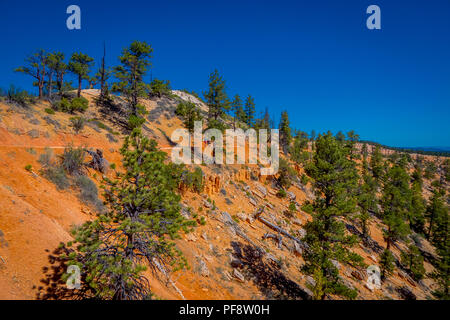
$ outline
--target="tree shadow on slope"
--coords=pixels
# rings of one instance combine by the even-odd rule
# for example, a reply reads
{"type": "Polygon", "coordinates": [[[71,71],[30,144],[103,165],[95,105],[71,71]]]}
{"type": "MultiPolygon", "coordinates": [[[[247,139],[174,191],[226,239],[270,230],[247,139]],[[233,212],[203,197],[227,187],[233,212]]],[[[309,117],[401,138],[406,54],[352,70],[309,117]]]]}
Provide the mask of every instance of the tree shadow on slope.
{"type": "Polygon", "coordinates": [[[263,261],[264,253],[261,248],[250,245],[243,245],[242,243],[233,241],[231,245],[234,251],[234,256],[243,262],[243,272],[247,278],[253,278],[254,283],[267,299],[281,299],[279,300],[296,299],[308,300],[311,298],[308,293],[304,290],[296,283],[288,278],[280,271],[280,267],[274,262],[267,262],[263,261]]]}
{"type": "Polygon", "coordinates": [[[61,258],[62,255],[67,255],[71,252],[65,247],[59,247],[48,255],[48,259],[50,266],[42,268],[44,277],[40,281],[41,285],[37,286],[33,286],[33,288],[36,292],[36,300],[74,300],[87,299],[88,297],[87,289],[83,284],[79,290],[71,289],[68,288],[63,278],[67,270],[66,259],[61,258]]]}

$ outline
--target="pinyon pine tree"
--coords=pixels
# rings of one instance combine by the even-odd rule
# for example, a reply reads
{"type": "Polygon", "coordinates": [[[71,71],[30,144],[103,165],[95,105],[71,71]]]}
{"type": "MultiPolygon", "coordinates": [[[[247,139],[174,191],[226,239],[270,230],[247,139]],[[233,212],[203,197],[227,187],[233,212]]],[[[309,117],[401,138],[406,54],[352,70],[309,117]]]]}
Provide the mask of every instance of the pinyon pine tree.
{"type": "Polygon", "coordinates": [[[78,78],[78,86],[77,97],[81,97],[82,80],[85,79],[85,80],[89,79],[90,68],[93,63],[94,59],[86,54],[80,53],[73,53],[73,54],[69,62],[68,67],[69,71],[76,75],[78,78]]]}
{"type": "Polygon", "coordinates": [[[213,120],[217,121],[220,116],[221,118],[229,107],[228,98],[225,89],[225,82],[219,74],[217,69],[209,75],[209,89],[204,95],[207,104],[209,108],[208,120],[213,120]]]}
{"type": "Polygon", "coordinates": [[[150,60],[153,50],[150,45],[145,42],[133,41],[129,47],[123,49],[122,54],[119,58],[121,65],[114,68],[114,75],[119,81],[113,84],[111,91],[123,94],[127,100],[133,117],[137,118],[142,110],[139,105],[139,98],[146,95],[148,88],[143,79],[151,64],[150,60]]]}
{"type": "Polygon", "coordinates": [[[339,276],[339,271],[332,260],[335,260],[356,265],[362,265],[362,258],[348,249],[358,241],[355,236],[345,235],[345,225],[339,218],[355,211],[355,189],[357,185],[357,173],[354,162],[349,160],[347,150],[329,133],[319,136],[316,142],[316,152],[312,161],[307,168],[307,172],[314,180],[314,187],[317,197],[313,204],[314,212],[312,221],[307,223],[306,228],[307,233],[305,239],[309,247],[304,256],[305,261],[304,272],[313,276],[316,282],[315,286],[312,288],[315,299],[324,299],[328,295],[333,294],[355,299],[357,294],[355,290],[351,289],[344,285],[339,276]]]}
{"type": "Polygon", "coordinates": [[[73,245],[76,249],[69,255],[70,263],[79,266],[90,297],[101,299],[136,300],[150,298],[152,294],[148,281],[142,272],[147,268],[153,271],[170,266],[181,267],[185,266],[185,261],[170,239],[176,238],[181,228],[187,227],[187,223],[180,214],[179,195],[175,192],[179,182],[181,167],[165,162],[167,155],[156,148],[156,141],[145,138],[142,134],[140,128],[136,128],[126,139],[121,151],[125,173],[117,173],[116,180],[104,179],[104,196],[108,211],[94,220],[85,223],[74,231],[75,241],[73,245]]]}

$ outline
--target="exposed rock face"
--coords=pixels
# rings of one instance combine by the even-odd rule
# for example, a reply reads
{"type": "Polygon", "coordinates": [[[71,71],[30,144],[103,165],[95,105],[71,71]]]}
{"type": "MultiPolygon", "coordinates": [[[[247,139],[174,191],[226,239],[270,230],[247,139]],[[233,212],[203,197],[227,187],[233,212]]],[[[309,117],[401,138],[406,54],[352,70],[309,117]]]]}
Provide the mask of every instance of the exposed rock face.
{"type": "Polygon", "coordinates": [[[200,258],[199,257],[198,262],[199,266],[201,275],[204,277],[209,277],[210,273],[210,272],[207,266],[205,261],[200,258]]]}
{"type": "Polygon", "coordinates": [[[240,273],[237,269],[233,269],[233,275],[237,280],[241,282],[245,282],[245,279],[241,272],[240,273]]]}
{"type": "Polygon", "coordinates": [[[267,189],[261,185],[260,184],[256,184],[256,189],[261,193],[263,197],[266,197],[268,192],[267,193],[267,189]]]}

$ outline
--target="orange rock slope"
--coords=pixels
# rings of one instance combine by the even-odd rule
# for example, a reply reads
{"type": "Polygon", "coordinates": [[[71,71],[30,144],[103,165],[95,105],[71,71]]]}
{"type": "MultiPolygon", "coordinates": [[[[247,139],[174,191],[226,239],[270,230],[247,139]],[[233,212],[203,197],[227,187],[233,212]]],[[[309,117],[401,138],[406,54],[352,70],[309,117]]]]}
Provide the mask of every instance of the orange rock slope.
{"type": "MultiPolygon", "coordinates": [[[[184,189],[182,193],[182,202],[186,212],[199,221],[202,216],[206,223],[195,228],[194,232],[184,235],[177,243],[189,262],[189,269],[172,273],[171,278],[178,290],[163,276],[148,275],[155,295],[164,299],[242,299],[307,298],[307,283],[312,281],[299,271],[303,261],[301,252],[296,252],[292,241],[285,238],[281,249],[273,239],[263,239],[265,233],[275,233],[264,224],[251,218],[257,207],[263,205],[266,209],[263,215],[265,219],[300,237],[303,225],[312,217],[298,209],[289,219],[283,214],[289,204],[289,200],[277,198],[270,178],[258,177],[256,167],[234,165],[230,166],[201,166],[205,176],[205,192],[203,196],[184,189]],[[263,254],[257,254],[256,247],[261,247],[263,254]]],[[[44,102],[26,109],[0,103],[0,299],[36,299],[47,269],[51,266],[50,256],[60,242],[71,240],[70,231],[72,227],[94,217],[94,210],[79,200],[78,191],[74,189],[58,190],[56,186],[40,174],[39,156],[50,148],[57,155],[69,144],[102,150],[108,162],[120,165],[119,149],[123,140],[120,129],[106,119],[93,103],[83,116],[88,119],[100,119],[106,126],[87,125],[80,134],[75,134],[70,126],[70,115],[62,113],[47,114],[44,109],[50,107],[44,102]],[[24,168],[31,164],[30,171],[24,168]]],[[[407,285],[419,299],[427,298],[433,285],[430,280],[417,283],[398,270],[391,281],[380,290],[372,291],[365,286],[365,279],[360,280],[352,276],[353,268],[342,265],[340,271],[344,279],[359,291],[359,298],[366,299],[401,298],[393,288],[407,285]]],[[[164,98],[143,101],[149,112],[149,119],[145,125],[147,134],[158,141],[163,149],[170,151],[170,134],[176,128],[181,127],[181,121],[172,115],[176,102],[164,98]]],[[[294,185],[289,189],[299,206],[312,195],[310,188],[294,185]]],[[[384,246],[381,230],[383,224],[374,218],[370,225],[372,237],[379,245],[384,246]]],[[[354,250],[363,256],[367,264],[376,264],[378,259],[375,253],[360,245],[354,250]]],[[[88,174],[98,185],[102,175],[91,170],[88,174]]],[[[98,93],[94,90],[85,90],[82,94],[90,100],[98,93]]],[[[194,99],[191,95],[176,93],[183,99],[194,99]]],[[[204,112],[207,107],[199,101],[194,100],[204,112]]],[[[399,250],[394,247],[394,253],[398,258],[399,250]]],[[[426,263],[427,272],[433,268],[426,263]]]]}

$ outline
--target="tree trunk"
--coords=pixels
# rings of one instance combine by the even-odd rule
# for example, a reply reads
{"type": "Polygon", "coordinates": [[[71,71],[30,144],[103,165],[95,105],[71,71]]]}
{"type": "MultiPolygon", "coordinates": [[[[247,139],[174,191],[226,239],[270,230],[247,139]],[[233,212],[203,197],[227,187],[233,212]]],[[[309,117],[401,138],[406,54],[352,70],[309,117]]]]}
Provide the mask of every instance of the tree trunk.
{"type": "Polygon", "coordinates": [[[48,95],[50,99],[52,96],[52,83],[53,73],[52,71],[49,75],[48,91],[48,95]]]}
{"type": "Polygon", "coordinates": [[[81,75],[79,75],[78,80],[78,89],[77,96],[80,97],[81,95],[81,91],[82,79],[81,75]]]}

